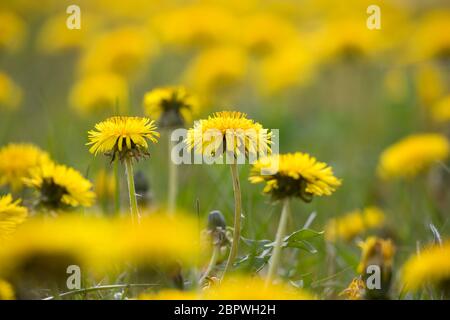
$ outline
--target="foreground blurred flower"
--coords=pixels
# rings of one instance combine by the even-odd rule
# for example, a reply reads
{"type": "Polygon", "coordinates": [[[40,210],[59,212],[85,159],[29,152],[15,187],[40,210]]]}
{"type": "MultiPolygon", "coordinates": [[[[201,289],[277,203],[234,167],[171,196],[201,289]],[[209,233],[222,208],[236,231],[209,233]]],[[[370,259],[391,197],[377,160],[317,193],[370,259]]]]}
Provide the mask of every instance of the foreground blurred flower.
{"type": "Polygon", "coordinates": [[[431,284],[444,291],[448,298],[450,295],[450,289],[449,285],[450,277],[450,241],[447,241],[441,245],[433,245],[426,248],[419,253],[410,257],[404,265],[402,269],[402,280],[406,290],[410,290],[415,291],[423,287],[428,284],[431,284]]]}
{"type": "Polygon", "coordinates": [[[292,287],[284,283],[273,284],[265,285],[264,280],[256,276],[253,277],[241,275],[228,278],[223,281],[214,284],[200,292],[167,290],[161,291],[155,294],[144,294],[138,298],[145,300],[175,300],[179,299],[196,300],[204,299],[205,300],[315,300],[314,296],[302,289],[292,287]]]}
{"type": "Polygon", "coordinates": [[[283,206],[278,227],[274,248],[267,278],[267,283],[271,282],[276,274],[281,255],[282,244],[287,224],[287,218],[289,214],[289,202],[292,197],[298,197],[306,202],[310,202],[314,196],[331,195],[341,184],[341,180],[337,179],[334,175],[331,167],[324,163],[320,162],[306,153],[297,152],[286,154],[278,154],[259,159],[252,167],[249,179],[252,183],[266,182],[263,192],[270,195],[273,200],[283,200],[283,206]]]}
{"type": "Polygon", "coordinates": [[[439,123],[445,123],[450,121],[450,95],[447,95],[436,103],[432,108],[431,112],[434,120],[439,123]]]}
{"type": "Polygon", "coordinates": [[[20,87],[6,74],[0,71],[0,107],[3,107],[7,109],[16,109],[20,104],[22,100],[22,91],[20,87]]]}
{"type": "Polygon", "coordinates": [[[11,281],[18,292],[19,298],[29,298],[33,292],[32,288],[65,288],[67,277],[67,265],[78,265],[84,271],[104,276],[105,272],[115,271],[117,267],[125,268],[131,264],[141,270],[147,270],[152,267],[167,268],[177,262],[183,265],[192,265],[197,262],[199,250],[197,222],[190,218],[179,214],[175,220],[164,214],[157,214],[143,218],[139,226],[121,218],[110,219],[90,217],[73,214],[60,216],[54,219],[32,218],[26,222],[8,239],[0,247],[0,276],[11,281]]]}
{"type": "Polygon", "coordinates": [[[365,242],[361,242],[360,245],[362,251],[360,264],[358,266],[358,271],[366,284],[368,280],[373,273],[373,271],[369,271],[369,266],[375,266],[379,267],[381,274],[380,288],[370,288],[368,285],[365,291],[365,297],[369,299],[389,299],[389,292],[392,276],[392,265],[395,252],[395,248],[391,240],[386,240],[374,237],[368,237],[365,242]]]}
{"type": "Polygon", "coordinates": [[[13,233],[18,225],[24,222],[28,215],[28,211],[27,208],[19,205],[20,200],[13,201],[12,196],[8,194],[4,196],[0,196],[0,240],[4,239],[9,235],[13,233]]]}
{"type": "Polygon", "coordinates": [[[95,199],[95,194],[92,190],[92,185],[90,181],[86,179],[76,170],[67,166],[50,163],[30,170],[30,178],[25,178],[24,181],[26,185],[35,189],[39,193],[38,205],[50,210],[66,209],[70,207],[74,208],[79,206],[88,207],[94,203],[95,199]]]}
{"type": "Polygon", "coordinates": [[[88,46],[80,60],[80,71],[82,74],[103,72],[113,72],[126,77],[133,77],[144,71],[150,59],[157,50],[155,44],[150,35],[141,28],[131,27],[124,27],[101,35],[97,38],[93,40],[92,45],[88,46]]]}
{"type": "Polygon", "coordinates": [[[144,107],[147,115],[158,120],[160,127],[176,127],[183,126],[184,124],[192,119],[192,115],[198,111],[198,99],[192,95],[183,87],[177,86],[165,87],[156,88],[146,93],[144,99],[144,107]]]}
{"type": "Polygon", "coordinates": [[[0,51],[4,50],[7,51],[14,52],[21,48],[23,43],[26,31],[25,23],[18,15],[13,12],[9,11],[4,11],[0,8],[0,51]]]}
{"type": "Polygon", "coordinates": [[[349,241],[371,229],[380,227],[384,224],[385,216],[383,211],[376,207],[368,207],[361,210],[355,210],[348,213],[341,217],[331,219],[327,224],[325,228],[325,239],[328,241],[334,241],[341,239],[345,241],[349,241]]]}
{"type": "Polygon", "coordinates": [[[15,298],[13,287],[12,288],[11,284],[2,279],[0,279],[0,300],[14,300],[15,298]]]}
{"type": "Polygon", "coordinates": [[[128,87],[126,81],[121,77],[113,73],[101,73],[88,76],[75,83],[70,93],[70,103],[80,114],[85,115],[106,111],[110,113],[124,111],[127,109],[128,93],[128,87]]]}
{"type": "Polygon", "coordinates": [[[95,125],[95,130],[88,131],[89,139],[88,145],[92,145],[89,150],[92,154],[96,155],[99,151],[109,156],[114,160],[117,156],[121,161],[125,162],[128,185],[132,219],[136,218],[139,222],[140,216],[138,210],[136,196],[134,180],[133,166],[132,161],[134,157],[137,161],[140,157],[149,156],[147,139],[156,144],[159,136],[153,121],[147,118],[133,117],[112,117],[95,125]]]}
{"type": "Polygon", "coordinates": [[[230,268],[237,253],[240,236],[240,223],[242,214],[241,209],[241,195],[239,178],[237,164],[239,158],[243,156],[244,160],[253,157],[270,152],[271,139],[272,133],[262,127],[262,125],[252,120],[248,119],[246,114],[235,111],[224,111],[215,113],[207,119],[196,121],[193,128],[189,129],[186,140],[188,149],[202,155],[216,157],[226,154],[227,161],[230,165],[233,184],[235,206],[233,242],[222,278],[230,268]]]}
{"type": "Polygon", "coordinates": [[[23,186],[23,178],[29,177],[30,170],[45,164],[51,163],[49,155],[32,144],[22,143],[16,143],[18,144],[11,143],[0,149],[0,186],[6,185],[14,192],[20,191],[23,186]]]}
{"type": "Polygon", "coordinates": [[[450,151],[450,146],[445,136],[439,134],[429,133],[427,134],[417,134],[411,135],[396,143],[384,150],[380,157],[378,168],[378,173],[381,177],[386,179],[399,177],[402,178],[410,178],[415,176],[439,161],[445,161],[449,155],[450,151]]]}

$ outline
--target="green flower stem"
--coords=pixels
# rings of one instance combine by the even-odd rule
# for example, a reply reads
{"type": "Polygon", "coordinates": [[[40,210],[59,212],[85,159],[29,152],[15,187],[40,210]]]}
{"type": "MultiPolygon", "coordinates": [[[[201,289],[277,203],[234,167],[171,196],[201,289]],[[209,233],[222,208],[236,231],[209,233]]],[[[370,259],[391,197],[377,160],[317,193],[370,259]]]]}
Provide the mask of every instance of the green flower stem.
{"type": "Polygon", "coordinates": [[[241,192],[238,172],[237,165],[236,161],[231,164],[231,172],[233,184],[234,198],[235,203],[234,224],[234,230],[232,244],[226,265],[222,276],[222,280],[227,272],[229,271],[237,254],[240,236],[241,222],[241,192]]]}
{"type": "Polygon", "coordinates": [[[128,156],[125,161],[126,172],[128,185],[129,196],[132,221],[134,223],[137,221],[138,224],[140,221],[140,217],[138,209],[136,195],[133,170],[132,159],[128,156]]]}
{"type": "Polygon", "coordinates": [[[276,275],[279,263],[280,263],[283,240],[286,230],[287,223],[287,219],[289,215],[289,198],[283,199],[283,204],[282,211],[279,223],[274,246],[274,250],[270,261],[268,274],[266,280],[266,285],[270,284],[273,280],[276,275]]]}
{"type": "Polygon", "coordinates": [[[114,214],[117,215],[120,213],[120,192],[119,166],[119,160],[117,157],[114,161],[114,178],[115,182],[114,199],[114,214]]]}
{"type": "Polygon", "coordinates": [[[207,277],[208,277],[212,270],[215,266],[216,265],[219,254],[219,251],[220,249],[218,245],[215,245],[213,249],[212,255],[209,263],[207,269],[199,281],[199,285],[201,286],[201,285],[207,277]]]}
{"type": "Polygon", "coordinates": [[[178,182],[178,169],[176,164],[172,161],[171,157],[171,153],[173,145],[172,141],[171,140],[171,135],[169,130],[168,139],[168,155],[169,169],[168,192],[168,212],[171,216],[175,213],[176,207],[176,201],[178,182]]]}

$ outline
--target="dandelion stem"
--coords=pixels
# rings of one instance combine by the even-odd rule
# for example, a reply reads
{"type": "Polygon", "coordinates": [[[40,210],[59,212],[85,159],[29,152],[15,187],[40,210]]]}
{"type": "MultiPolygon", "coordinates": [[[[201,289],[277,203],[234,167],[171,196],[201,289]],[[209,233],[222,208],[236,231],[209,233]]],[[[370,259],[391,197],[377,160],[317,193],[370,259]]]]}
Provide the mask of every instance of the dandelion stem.
{"type": "Polygon", "coordinates": [[[217,245],[215,245],[213,249],[212,255],[209,263],[207,269],[199,281],[199,285],[201,285],[207,277],[208,277],[212,270],[215,266],[216,265],[219,254],[219,246],[217,245]]]}
{"type": "Polygon", "coordinates": [[[284,235],[286,230],[287,223],[287,219],[289,214],[289,198],[283,199],[283,204],[282,211],[279,223],[274,246],[274,250],[271,259],[268,273],[266,281],[266,285],[270,284],[275,276],[276,275],[281,256],[281,252],[282,248],[284,235]]]}
{"type": "Polygon", "coordinates": [[[115,182],[114,197],[114,214],[117,215],[119,214],[120,210],[120,191],[119,184],[120,186],[119,177],[119,160],[117,157],[114,161],[114,178],[115,182]]]}
{"type": "Polygon", "coordinates": [[[125,161],[126,170],[128,186],[129,195],[130,203],[131,215],[133,223],[137,220],[138,224],[140,221],[140,217],[138,209],[136,195],[133,170],[132,159],[128,156],[125,161]]]}
{"type": "Polygon", "coordinates": [[[231,267],[236,256],[237,255],[240,236],[241,222],[241,194],[239,178],[236,160],[235,162],[231,164],[231,172],[233,184],[234,198],[235,203],[234,224],[234,230],[232,244],[226,265],[222,276],[222,280],[231,267]]]}
{"type": "Polygon", "coordinates": [[[176,207],[176,199],[178,183],[178,169],[176,164],[172,161],[171,154],[173,144],[171,140],[171,135],[169,130],[168,139],[168,154],[169,170],[168,193],[168,214],[173,215],[175,211],[176,207]]]}

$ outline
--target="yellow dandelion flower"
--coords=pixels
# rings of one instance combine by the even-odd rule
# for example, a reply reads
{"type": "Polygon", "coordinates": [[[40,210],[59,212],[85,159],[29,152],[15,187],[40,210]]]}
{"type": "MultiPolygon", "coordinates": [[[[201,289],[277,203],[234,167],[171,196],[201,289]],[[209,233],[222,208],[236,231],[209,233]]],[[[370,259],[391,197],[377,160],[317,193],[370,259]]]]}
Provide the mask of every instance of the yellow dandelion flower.
{"type": "Polygon", "coordinates": [[[113,72],[126,77],[132,77],[137,75],[143,71],[156,51],[156,46],[149,34],[140,28],[132,27],[124,27],[101,35],[97,38],[93,40],[92,45],[87,46],[86,50],[80,59],[79,69],[82,74],[90,73],[113,72]]]}
{"type": "Polygon", "coordinates": [[[262,279],[258,277],[240,276],[234,276],[226,279],[217,285],[214,285],[205,291],[205,298],[212,300],[312,300],[316,298],[304,290],[297,288],[295,288],[283,283],[272,283],[268,284],[262,279]]]}
{"type": "Polygon", "coordinates": [[[23,178],[27,178],[31,169],[32,169],[51,162],[49,155],[32,144],[22,143],[15,144],[11,143],[0,149],[0,186],[7,185],[15,192],[20,190],[23,186],[23,178]]]}
{"type": "Polygon", "coordinates": [[[15,231],[17,226],[24,222],[28,215],[28,210],[24,207],[19,205],[20,200],[13,201],[12,195],[8,194],[0,197],[0,240],[6,237],[15,231]]]}
{"type": "Polygon", "coordinates": [[[449,122],[450,120],[450,95],[446,96],[440,100],[433,106],[431,111],[433,119],[437,122],[442,123],[449,122]]]}
{"type": "Polygon", "coordinates": [[[345,241],[349,241],[371,229],[381,227],[384,223],[385,219],[385,215],[383,211],[376,207],[368,207],[362,210],[355,210],[348,213],[341,217],[329,220],[325,228],[325,239],[329,241],[334,241],[341,239],[345,241]]]}
{"type": "Polygon", "coordinates": [[[91,182],[83,177],[79,172],[72,168],[62,165],[58,165],[53,163],[49,163],[33,169],[30,172],[30,178],[24,179],[26,185],[35,189],[39,195],[39,204],[49,209],[59,209],[67,207],[76,207],[80,206],[87,207],[91,206],[95,200],[95,194],[92,190],[92,186],[91,182]]]}
{"type": "Polygon", "coordinates": [[[446,241],[441,245],[433,245],[428,247],[417,254],[410,257],[404,265],[402,269],[402,280],[406,290],[412,290],[414,291],[419,289],[427,284],[432,284],[438,287],[448,285],[448,281],[450,280],[450,241],[446,241]]]}
{"type": "Polygon", "coordinates": [[[360,278],[362,277],[358,277],[353,279],[347,288],[342,291],[339,295],[342,296],[346,296],[344,297],[348,300],[360,300],[363,298],[365,289],[366,287],[364,281],[360,278]]]}
{"type": "Polygon", "coordinates": [[[445,87],[446,87],[444,75],[442,74],[442,70],[435,64],[426,63],[419,66],[415,74],[415,84],[418,95],[423,105],[427,107],[432,105],[440,98],[444,95],[446,91],[445,87]]]}
{"type": "Polygon", "coordinates": [[[95,74],[87,76],[76,82],[71,90],[69,99],[71,104],[80,114],[85,115],[93,113],[98,113],[102,111],[107,111],[112,112],[123,111],[127,109],[128,95],[129,90],[126,81],[119,75],[107,72],[105,73],[95,74]]]}
{"type": "Polygon", "coordinates": [[[86,145],[92,145],[89,150],[92,154],[97,155],[99,152],[111,155],[114,160],[118,153],[121,160],[127,157],[139,157],[143,155],[148,155],[148,146],[147,139],[156,144],[159,136],[154,121],[147,118],[118,116],[109,118],[95,125],[95,129],[88,132],[90,141],[86,145]]]}
{"type": "Polygon", "coordinates": [[[6,74],[0,71],[0,107],[3,107],[7,109],[16,109],[20,104],[22,100],[22,91],[20,87],[6,74]]]}
{"type": "Polygon", "coordinates": [[[10,283],[2,279],[0,279],[0,300],[14,300],[15,298],[14,290],[10,283]]]}
{"type": "Polygon", "coordinates": [[[208,95],[223,92],[239,83],[244,78],[246,71],[248,62],[248,58],[243,51],[237,48],[223,47],[218,47],[205,50],[200,53],[188,67],[184,75],[185,82],[187,83],[198,92],[203,92],[208,95]]]}
{"type": "Polygon", "coordinates": [[[0,50],[4,50],[14,52],[21,48],[23,44],[26,33],[26,26],[24,20],[16,14],[10,11],[0,11],[0,50]]]}
{"type": "Polygon", "coordinates": [[[378,174],[384,179],[397,177],[404,178],[410,178],[415,176],[439,161],[445,161],[449,155],[450,151],[450,146],[445,136],[433,133],[417,134],[411,135],[394,144],[383,151],[380,157],[378,168],[378,174]]]}
{"type": "Polygon", "coordinates": [[[221,155],[226,152],[238,156],[243,153],[246,156],[270,152],[270,148],[272,133],[262,127],[259,123],[247,118],[247,114],[236,111],[223,111],[215,113],[207,119],[196,121],[193,128],[189,129],[186,141],[189,149],[193,150],[197,153],[210,156],[221,155]]]}
{"type": "Polygon", "coordinates": [[[264,193],[269,194],[275,199],[280,199],[290,197],[298,197],[307,202],[311,201],[313,196],[327,196],[332,194],[341,184],[341,180],[334,176],[332,168],[325,163],[319,162],[313,157],[305,153],[297,152],[293,153],[274,155],[260,159],[253,165],[249,179],[253,183],[258,183],[265,182],[264,193]],[[264,170],[270,168],[279,168],[272,174],[264,174],[264,170]]]}
{"type": "Polygon", "coordinates": [[[144,107],[147,115],[151,116],[153,118],[159,119],[159,124],[163,127],[170,127],[182,125],[192,119],[192,115],[198,112],[199,104],[197,97],[190,94],[188,92],[184,87],[176,86],[172,87],[166,87],[156,88],[146,93],[144,97],[144,107]]]}
{"type": "Polygon", "coordinates": [[[360,265],[358,265],[358,270],[366,284],[373,271],[369,271],[369,267],[376,266],[379,268],[381,277],[379,287],[375,286],[374,288],[368,286],[365,291],[365,297],[368,299],[388,299],[392,275],[392,268],[395,251],[395,247],[390,239],[385,240],[375,237],[368,237],[366,241],[359,244],[362,250],[360,265]]]}

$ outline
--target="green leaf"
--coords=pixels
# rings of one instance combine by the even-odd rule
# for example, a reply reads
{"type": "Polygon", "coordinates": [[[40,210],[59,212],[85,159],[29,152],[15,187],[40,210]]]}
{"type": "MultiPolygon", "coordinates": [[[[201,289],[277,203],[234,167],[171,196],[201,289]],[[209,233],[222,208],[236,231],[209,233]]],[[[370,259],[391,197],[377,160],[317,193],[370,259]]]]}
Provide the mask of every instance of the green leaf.
{"type": "Polygon", "coordinates": [[[320,232],[310,229],[301,229],[297,231],[296,231],[289,235],[284,238],[284,241],[287,242],[306,240],[314,238],[323,235],[324,231],[320,231],[320,232]]]}

